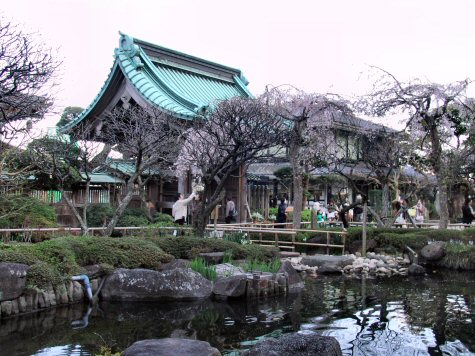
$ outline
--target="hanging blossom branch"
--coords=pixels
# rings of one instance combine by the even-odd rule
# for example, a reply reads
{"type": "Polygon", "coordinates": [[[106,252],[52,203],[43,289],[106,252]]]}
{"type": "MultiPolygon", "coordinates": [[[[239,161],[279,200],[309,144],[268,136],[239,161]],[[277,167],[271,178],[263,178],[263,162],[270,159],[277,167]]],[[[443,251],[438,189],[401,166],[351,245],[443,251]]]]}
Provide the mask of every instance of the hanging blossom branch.
{"type": "Polygon", "coordinates": [[[269,89],[264,93],[263,98],[272,108],[275,115],[282,118],[287,124],[285,137],[283,144],[288,148],[293,172],[294,200],[294,227],[298,228],[300,224],[300,218],[303,205],[303,188],[302,183],[304,175],[319,166],[328,165],[329,160],[338,153],[334,131],[335,125],[351,113],[349,102],[334,94],[323,94],[307,93],[290,86],[284,86],[269,89]]]}
{"type": "Polygon", "coordinates": [[[204,195],[208,198],[209,204],[203,207],[201,216],[204,220],[223,197],[225,193],[224,189],[226,180],[234,172],[242,166],[258,160],[273,157],[276,152],[270,149],[283,142],[284,127],[285,123],[283,119],[275,115],[265,101],[258,99],[233,98],[215,104],[214,109],[204,119],[196,121],[193,126],[184,134],[185,140],[175,166],[176,175],[184,176],[189,169],[195,175],[200,177],[205,185],[204,195]],[[211,190],[212,183],[217,186],[211,190]]]}

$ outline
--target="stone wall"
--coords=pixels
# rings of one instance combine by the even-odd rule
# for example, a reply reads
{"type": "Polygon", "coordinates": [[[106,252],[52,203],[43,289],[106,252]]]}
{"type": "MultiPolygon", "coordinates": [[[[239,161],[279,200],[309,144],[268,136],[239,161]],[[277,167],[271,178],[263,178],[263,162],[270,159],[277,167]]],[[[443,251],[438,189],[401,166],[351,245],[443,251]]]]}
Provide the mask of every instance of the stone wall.
{"type": "MultiPolygon", "coordinates": [[[[37,290],[27,289],[25,285],[26,273],[28,266],[20,264],[4,263],[0,263],[0,318],[4,318],[20,314],[33,312],[55,306],[83,302],[85,298],[85,290],[79,282],[73,281],[66,282],[55,287],[50,286],[44,290],[37,290]]],[[[91,279],[91,286],[94,294],[97,289],[101,278],[91,279]]]]}

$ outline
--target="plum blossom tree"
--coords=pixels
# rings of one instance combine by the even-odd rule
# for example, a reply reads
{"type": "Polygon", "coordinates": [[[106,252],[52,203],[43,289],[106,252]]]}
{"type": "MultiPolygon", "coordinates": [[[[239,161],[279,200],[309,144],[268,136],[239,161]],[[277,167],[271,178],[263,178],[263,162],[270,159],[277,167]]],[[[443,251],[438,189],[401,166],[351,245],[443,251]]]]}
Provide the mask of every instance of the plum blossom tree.
{"type": "Polygon", "coordinates": [[[201,120],[197,119],[192,127],[185,134],[185,140],[175,166],[177,175],[185,176],[189,170],[204,183],[204,189],[203,196],[207,198],[207,204],[200,204],[194,224],[195,232],[199,235],[203,235],[207,220],[213,210],[223,199],[226,193],[225,183],[228,178],[241,167],[260,159],[264,159],[274,156],[275,152],[269,149],[279,144],[283,138],[284,120],[272,114],[266,102],[260,99],[253,99],[234,98],[217,103],[214,108],[201,120]]]}
{"type": "Polygon", "coordinates": [[[99,150],[100,143],[95,141],[89,140],[89,133],[93,128],[88,125],[80,125],[71,136],[65,135],[47,136],[34,140],[30,142],[25,153],[27,157],[28,166],[32,167],[32,171],[35,177],[34,184],[41,188],[56,189],[60,191],[64,200],[79,224],[82,235],[87,235],[89,230],[86,214],[89,202],[86,198],[82,207],[82,211],[75,205],[70,194],[71,187],[80,182],[85,183],[85,196],[89,197],[91,178],[91,174],[95,166],[92,162],[97,161],[97,153],[99,150]]]}
{"type": "Polygon", "coordinates": [[[133,197],[134,190],[138,188],[140,192],[147,184],[147,177],[151,176],[151,171],[160,171],[162,176],[171,169],[177,157],[181,144],[180,139],[183,129],[178,121],[166,113],[155,108],[143,108],[136,106],[128,106],[115,109],[106,119],[99,138],[111,146],[113,150],[120,152],[131,163],[133,168],[129,171],[115,169],[113,164],[108,166],[114,172],[126,181],[125,194],[122,198],[111,219],[107,225],[103,235],[110,236],[118,221],[133,197]]]}
{"type": "Polygon", "coordinates": [[[4,18],[0,17],[0,134],[4,140],[6,135],[17,132],[19,128],[14,124],[23,121],[28,120],[32,122],[42,119],[44,115],[52,106],[51,89],[53,85],[52,81],[59,64],[51,54],[51,50],[37,40],[33,34],[23,32],[19,27],[9,22],[4,18]]]}
{"type": "Polygon", "coordinates": [[[331,94],[324,94],[306,93],[292,87],[275,87],[267,90],[263,95],[263,99],[271,105],[275,116],[279,117],[286,122],[284,139],[283,143],[289,150],[289,156],[293,174],[294,203],[293,220],[294,229],[300,227],[303,204],[303,183],[305,175],[313,168],[327,164],[336,153],[335,137],[332,128],[336,116],[351,114],[351,110],[348,102],[337,95],[331,94]]]}
{"type": "Polygon", "coordinates": [[[25,32],[18,26],[0,16],[0,205],[11,206],[11,210],[2,209],[4,215],[14,215],[26,207],[15,204],[2,204],[12,199],[12,195],[20,192],[29,182],[27,178],[31,175],[33,166],[25,164],[25,157],[21,148],[29,138],[27,134],[33,123],[43,118],[45,114],[51,109],[52,103],[51,89],[54,85],[53,80],[59,64],[51,54],[51,50],[39,40],[35,34],[25,32]]]}
{"type": "Polygon", "coordinates": [[[447,155],[459,145],[468,127],[474,121],[474,107],[466,94],[470,81],[465,80],[445,85],[433,83],[425,83],[417,79],[406,83],[397,80],[395,76],[384,70],[376,68],[379,74],[379,78],[374,85],[374,90],[359,101],[358,108],[369,115],[382,116],[389,114],[397,114],[404,115],[405,129],[417,142],[420,150],[424,153],[429,164],[438,181],[439,197],[440,204],[439,209],[440,218],[439,227],[446,228],[449,222],[448,199],[448,179],[450,175],[448,171],[447,155]]]}

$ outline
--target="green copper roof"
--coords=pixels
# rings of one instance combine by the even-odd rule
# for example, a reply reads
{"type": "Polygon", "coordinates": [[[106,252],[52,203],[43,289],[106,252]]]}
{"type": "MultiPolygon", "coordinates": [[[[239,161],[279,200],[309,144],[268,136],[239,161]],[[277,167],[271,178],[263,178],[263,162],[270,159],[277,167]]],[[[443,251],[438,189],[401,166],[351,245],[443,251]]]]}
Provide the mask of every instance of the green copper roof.
{"type": "Polygon", "coordinates": [[[210,104],[217,100],[223,100],[238,96],[243,97],[253,97],[246,86],[248,82],[239,70],[228,67],[132,38],[121,33],[120,46],[115,51],[115,61],[108,78],[95,99],[74,121],[63,127],[62,131],[65,132],[74,127],[84,119],[98,114],[98,109],[95,109],[107,91],[114,90],[112,83],[122,74],[130,84],[146,102],[179,118],[190,120],[204,113],[210,104]]]}

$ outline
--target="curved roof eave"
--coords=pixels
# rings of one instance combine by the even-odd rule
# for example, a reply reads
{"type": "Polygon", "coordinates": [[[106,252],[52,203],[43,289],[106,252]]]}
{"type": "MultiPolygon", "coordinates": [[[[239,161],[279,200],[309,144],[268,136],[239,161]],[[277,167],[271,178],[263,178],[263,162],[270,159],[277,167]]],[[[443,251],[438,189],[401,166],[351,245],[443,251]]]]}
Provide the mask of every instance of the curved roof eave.
{"type": "Polygon", "coordinates": [[[90,105],[85,108],[76,118],[67,124],[60,128],[60,133],[64,134],[69,132],[73,128],[76,126],[87,117],[98,103],[103,96],[113,79],[115,74],[119,67],[118,63],[116,59],[109,73],[108,77],[105,81],[100,90],[90,105]]]}

